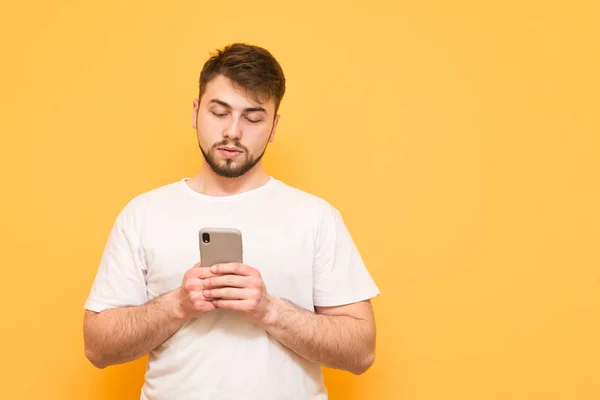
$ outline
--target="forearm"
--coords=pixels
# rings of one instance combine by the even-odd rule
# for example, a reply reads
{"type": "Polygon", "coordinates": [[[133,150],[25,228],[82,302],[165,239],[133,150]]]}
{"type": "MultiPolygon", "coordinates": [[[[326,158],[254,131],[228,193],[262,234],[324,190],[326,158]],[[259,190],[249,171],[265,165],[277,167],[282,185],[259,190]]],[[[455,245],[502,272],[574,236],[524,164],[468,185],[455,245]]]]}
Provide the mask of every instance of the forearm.
{"type": "Polygon", "coordinates": [[[97,368],[103,368],[110,365],[128,362],[141,357],[157,347],[176,332],[185,322],[184,314],[180,311],[178,301],[178,292],[175,290],[157,298],[142,306],[136,306],[110,309],[92,316],[86,323],[84,327],[85,347],[87,357],[97,368]]]}
{"type": "Polygon", "coordinates": [[[263,324],[263,328],[280,343],[301,356],[311,361],[328,367],[350,371],[355,374],[360,374],[367,370],[374,360],[375,342],[373,330],[366,321],[347,316],[333,316],[316,314],[301,308],[286,300],[274,299],[274,304],[272,311],[263,324]]]}

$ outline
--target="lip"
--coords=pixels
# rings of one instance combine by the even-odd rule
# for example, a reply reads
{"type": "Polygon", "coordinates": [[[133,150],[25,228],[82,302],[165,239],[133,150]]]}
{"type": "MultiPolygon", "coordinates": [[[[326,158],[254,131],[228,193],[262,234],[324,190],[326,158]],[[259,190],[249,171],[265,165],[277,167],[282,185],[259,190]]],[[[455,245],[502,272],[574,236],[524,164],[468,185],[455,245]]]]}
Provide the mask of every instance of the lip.
{"type": "Polygon", "coordinates": [[[239,149],[234,147],[220,147],[217,149],[233,152],[237,152],[241,153],[243,151],[239,149]]]}
{"type": "Polygon", "coordinates": [[[231,159],[235,158],[241,155],[242,153],[243,152],[238,149],[234,148],[221,147],[217,149],[219,152],[224,158],[231,159]]]}

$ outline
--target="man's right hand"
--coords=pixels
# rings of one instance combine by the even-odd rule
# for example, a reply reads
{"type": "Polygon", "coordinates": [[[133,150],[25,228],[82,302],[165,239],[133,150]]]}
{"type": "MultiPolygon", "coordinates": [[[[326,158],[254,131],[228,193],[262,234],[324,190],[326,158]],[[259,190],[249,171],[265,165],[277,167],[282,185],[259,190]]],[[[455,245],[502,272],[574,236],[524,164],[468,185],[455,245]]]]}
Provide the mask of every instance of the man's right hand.
{"type": "Polygon", "coordinates": [[[98,368],[104,368],[110,365],[128,362],[139,358],[155,349],[173,335],[187,321],[192,318],[197,318],[215,309],[212,302],[203,297],[204,279],[214,276],[209,268],[201,267],[198,263],[185,273],[181,286],[161,296],[155,297],[144,305],[125,307],[118,307],[100,312],[86,310],[84,320],[84,336],[86,357],[98,368]]]}
{"type": "Polygon", "coordinates": [[[207,313],[216,309],[210,298],[208,301],[203,295],[204,285],[204,279],[216,276],[206,267],[202,267],[199,262],[185,273],[181,287],[178,289],[179,293],[179,302],[180,308],[183,313],[186,320],[192,318],[197,318],[207,313]]]}

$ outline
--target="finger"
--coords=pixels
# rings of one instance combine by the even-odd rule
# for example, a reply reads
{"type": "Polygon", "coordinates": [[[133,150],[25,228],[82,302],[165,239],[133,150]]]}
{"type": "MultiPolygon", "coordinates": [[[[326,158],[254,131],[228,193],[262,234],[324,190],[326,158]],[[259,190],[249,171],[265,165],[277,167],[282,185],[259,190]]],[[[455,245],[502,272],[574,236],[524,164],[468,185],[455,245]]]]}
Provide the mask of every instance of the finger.
{"type": "Polygon", "coordinates": [[[205,279],[204,286],[207,288],[230,287],[235,287],[240,288],[249,287],[251,282],[249,282],[248,277],[236,275],[217,275],[210,278],[205,279]]]}
{"type": "Polygon", "coordinates": [[[256,274],[257,270],[247,265],[239,263],[226,263],[222,264],[217,264],[213,265],[210,269],[212,273],[222,275],[227,274],[231,274],[243,276],[251,276],[256,274]]]}
{"type": "Polygon", "coordinates": [[[185,289],[189,292],[195,291],[200,292],[201,292],[206,289],[211,289],[211,287],[207,285],[207,279],[193,278],[185,280],[183,285],[185,289]]]}
{"type": "Polygon", "coordinates": [[[189,299],[195,304],[200,304],[207,302],[209,302],[213,299],[207,299],[204,295],[202,290],[198,290],[200,291],[194,291],[190,293],[189,294],[189,299]]]}
{"type": "Polygon", "coordinates": [[[250,303],[246,300],[228,300],[216,299],[211,301],[216,308],[224,309],[228,309],[238,311],[245,311],[250,309],[250,303]]]}
{"type": "Polygon", "coordinates": [[[188,277],[200,279],[203,279],[218,276],[211,272],[210,268],[200,267],[202,268],[193,268],[187,272],[188,277]]]}
{"type": "Polygon", "coordinates": [[[183,281],[182,287],[188,292],[192,292],[196,291],[204,289],[203,288],[203,281],[198,279],[187,279],[183,281]]]}
{"type": "Polygon", "coordinates": [[[248,298],[250,294],[246,290],[238,288],[232,288],[228,287],[226,288],[208,289],[203,291],[204,297],[208,299],[217,299],[238,300],[242,300],[248,298]]]}

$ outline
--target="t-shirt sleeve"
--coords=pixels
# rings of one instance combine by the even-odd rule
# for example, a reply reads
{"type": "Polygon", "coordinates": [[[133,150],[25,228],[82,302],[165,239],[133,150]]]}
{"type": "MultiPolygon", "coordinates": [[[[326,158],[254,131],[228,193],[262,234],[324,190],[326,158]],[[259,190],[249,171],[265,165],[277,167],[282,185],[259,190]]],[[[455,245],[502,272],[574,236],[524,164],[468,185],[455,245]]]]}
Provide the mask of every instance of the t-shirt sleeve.
{"type": "Polygon", "coordinates": [[[125,209],[120,214],[113,225],[106,243],[97,272],[88,297],[83,308],[97,312],[100,312],[110,308],[141,305],[147,302],[148,298],[145,276],[146,268],[145,263],[141,255],[139,235],[136,234],[129,211],[125,209]]]}
{"type": "Polygon", "coordinates": [[[313,301],[315,306],[336,306],[354,303],[375,297],[380,293],[378,288],[365,265],[357,248],[347,228],[339,211],[333,207],[328,205],[321,219],[320,227],[317,236],[316,251],[313,268],[314,283],[313,288],[313,301]]]}

